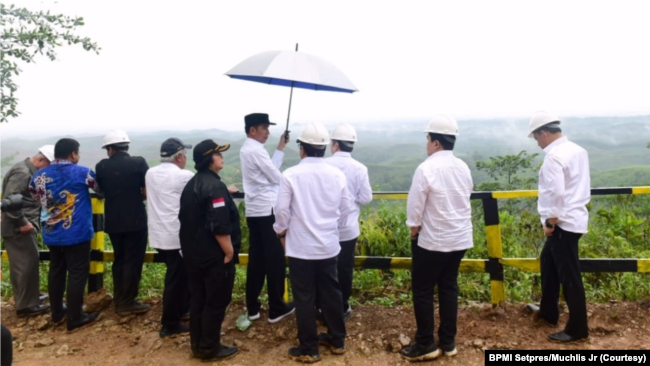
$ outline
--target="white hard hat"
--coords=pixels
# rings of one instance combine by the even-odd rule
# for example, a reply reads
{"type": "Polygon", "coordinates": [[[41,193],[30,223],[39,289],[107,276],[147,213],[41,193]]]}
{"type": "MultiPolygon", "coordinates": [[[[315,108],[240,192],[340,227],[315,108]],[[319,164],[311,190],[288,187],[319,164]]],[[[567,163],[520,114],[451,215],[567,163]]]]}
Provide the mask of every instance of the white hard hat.
{"type": "Polygon", "coordinates": [[[357,135],[354,127],[349,124],[341,123],[333,131],[331,137],[332,140],[335,140],[351,142],[357,142],[357,135]]]}
{"type": "Polygon", "coordinates": [[[131,141],[125,131],[119,130],[112,130],[104,136],[102,148],[106,148],[108,145],[119,144],[127,144],[131,141]]]}
{"type": "Polygon", "coordinates": [[[533,132],[539,128],[551,123],[556,122],[558,125],[560,122],[559,116],[543,111],[539,111],[534,113],[534,114],[530,120],[529,125],[529,133],[528,137],[533,139],[533,132]]]}
{"type": "Polygon", "coordinates": [[[320,146],[324,146],[328,145],[330,141],[329,134],[327,130],[323,124],[319,122],[311,122],[304,128],[297,140],[297,141],[312,145],[320,146]]]}
{"type": "Polygon", "coordinates": [[[434,133],[446,135],[458,136],[458,127],[457,123],[455,119],[447,115],[437,115],[432,118],[429,122],[427,127],[424,132],[430,133],[434,133]]]}
{"type": "Polygon", "coordinates": [[[54,145],[45,145],[39,148],[39,153],[41,153],[48,161],[53,162],[55,158],[54,157],[54,145]]]}

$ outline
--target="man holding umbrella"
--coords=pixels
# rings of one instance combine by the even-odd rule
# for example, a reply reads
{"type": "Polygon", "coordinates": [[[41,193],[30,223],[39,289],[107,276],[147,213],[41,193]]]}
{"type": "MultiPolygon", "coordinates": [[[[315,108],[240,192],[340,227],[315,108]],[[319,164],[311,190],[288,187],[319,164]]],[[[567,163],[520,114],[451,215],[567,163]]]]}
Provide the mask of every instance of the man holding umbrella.
{"type": "Polygon", "coordinates": [[[284,155],[283,151],[289,136],[289,130],[282,135],[272,158],[263,146],[270,134],[268,126],[276,124],[269,121],[268,114],[255,113],[245,116],[245,130],[247,137],[240,151],[240,156],[245,196],[246,219],[249,231],[249,262],[247,267],[246,286],[246,301],[249,319],[254,320],[259,319],[261,304],[258,299],[266,277],[267,283],[269,306],[268,322],[274,323],[279,321],[294,311],[294,304],[284,304],[283,297],[285,289],[285,255],[284,250],[273,229],[273,225],[275,221],[274,208],[279,184],[283,176],[279,169],[282,164],[284,155]]]}

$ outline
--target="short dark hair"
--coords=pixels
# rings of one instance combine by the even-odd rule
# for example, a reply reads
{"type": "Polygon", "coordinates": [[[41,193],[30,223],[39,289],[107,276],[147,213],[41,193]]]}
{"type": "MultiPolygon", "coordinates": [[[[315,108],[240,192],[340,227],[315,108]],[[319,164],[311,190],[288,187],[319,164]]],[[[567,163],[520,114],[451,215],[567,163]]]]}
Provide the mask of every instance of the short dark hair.
{"type": "Polygon", "coordinates": [[[256,125],[246,125],[245,128],[246,135],[248,135],[250,132],[251,128],[255,127],[256,128],[265,124],[258,124],[256,125]]]}
{"type": "Polygon", "coordinates": [[[352,142],[346,141],[342,143],[340,140],[332,140],[332,141],[337,143],[338,145],[339,150],[343,152],[348,152],[348,153],[352,152],[354,147],[353,146],[354,142],[352,142]]]}
{"type": "Polygon", "coordinates": [[[55,159],[66,159],[70,157],[74,153],[78,153],[80,145],[78,141],[70,138],[62,138],[56,142],[54,149],[54,155],[55,159]]]}
{"type": "Polygon", "coordinates": [[[552,127],[548,125],[545,125],[532,132],[534,133],[538,133],[542,131],[545,131],[551,134],[559,133],[563,132],[562,131],[560,127],[552,127]]]}
{"type": "Polygon", "coordinates": [[[453,150],[455,144],[456,136],[452,135],[448,135],[435,133],[429,133],[429,137],[432,143],[434,141],[439,141],[442,146],[444,150],[453,150]]]}
{"type": "Polygon", "coordinates": [[[129,149],[129,144],[119,143],[121,144],[116,144],[108,145],[107,148],[109,148],[109,147],[117,151],[128,151],[129,149]]]}
{"type": "Polygon", "coordinates": [[[319,149],[310,144],[307,144],[303,142],[300,142],[300,146],[302,146],[305,153],[307,157],[323,157],[325,153],[326,149],[325,148],[319,149]]]}

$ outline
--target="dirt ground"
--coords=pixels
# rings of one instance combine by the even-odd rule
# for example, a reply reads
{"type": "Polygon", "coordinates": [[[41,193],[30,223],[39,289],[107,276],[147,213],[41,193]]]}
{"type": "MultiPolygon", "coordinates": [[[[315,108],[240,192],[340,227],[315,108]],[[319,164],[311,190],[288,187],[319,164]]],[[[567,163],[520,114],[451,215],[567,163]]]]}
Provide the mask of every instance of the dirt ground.
{"type": "MultiPolygon", "coordinates": [[[[16,318],[14,308],[9,302],[2,305],[2,323],[12,331],[14,336],[14,364],[19,366],[134,365],[205,365],[190,356],[189,334],[162,339],[158,335],[162,304],[158,298],[147,301],[153,305],[153,310],[144,315],[119,318],[110,306],[103,313],[102,321],[68,335],[64,326],[51,327],[48,314],[26,320],[16,318]]],[[[462,305],[459,311],[457,345],[458,355],[452,358],[442,357],[432,362],[441,365],[484,365],[484,349],[650,349],[650,310],[647,303],[632,303],[613,302],[606,304],[588,304],[591,337],[585,342],[565,345],[549,342],[546,337],[548,333],[557,332],[562,328],[552,328],[533,319],[522,304],[507,304],[494,308],[488,304],[462,305]]],[[[408,365],[399,355],[398,351],[414,337],[415,321],[411,307],[358,306],[347,324],[346,355],[336,356],[321,348],[322,365],[408,365]]],[[[223,328],[223,342],[240,346],[240,353],[232,359],[211,363],[215,365],[276,365],[295,364],[286,357],[288,348],[297,344],[295,315],[275,324],[268,324],[264,310],[261,319],[243,333],[235,327],[235,318],[244,312],[243,303],[234,303],[229,309],[223,328]]],[[[564,324],[567,318],[566,309],[559,323],[564,324]]]]}

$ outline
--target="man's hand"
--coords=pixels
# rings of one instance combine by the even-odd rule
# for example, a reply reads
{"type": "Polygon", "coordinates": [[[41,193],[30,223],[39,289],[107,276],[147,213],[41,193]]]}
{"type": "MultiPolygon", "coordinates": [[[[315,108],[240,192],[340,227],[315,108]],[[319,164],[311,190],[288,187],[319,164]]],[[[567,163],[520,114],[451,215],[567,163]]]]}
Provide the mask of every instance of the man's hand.
{"type": "Polygon", "coordinates": [[[543,227],[545,235],[550,237],[551,236],[552,236],[555,229],[555,226],[552,227],[554,228],[549,228],[544,225],[543,227]]]}
{"type": "Polygon", "coordinates": [[[35,229],[33,225],[29,222],[23,226],[22,225],[19,229],[22,235],[23,234],[28,234],[34,231],[35,231],[35,229]]]}
{"type": "Polygon", "coordinates": [[[277,147],[277,150],[282,151],[283,151],[286,146],[286,145],[290,138],[290,131],[287,130],[281,135],[280,140],[277,147]]]}
{"type": "Polygon", "coordinates": [[[239,189],[233,184],[231,184],[231,185],[227,187],[229,193],[231,194],[239,192],[239,189]]]}
{"type": "Polygon", "coordinates": [[[228,263],[232,261],[234,254],[234,250],[232,246],[232,244],[226,252],[225,250],[224,263],[228,263]]]}
{"type": "Polygon", "coordinates": [[[411,240],[415,240],[418,236],[421,228],[420,226],[416,227],[410,227],[410,232],[411,240]]]}

